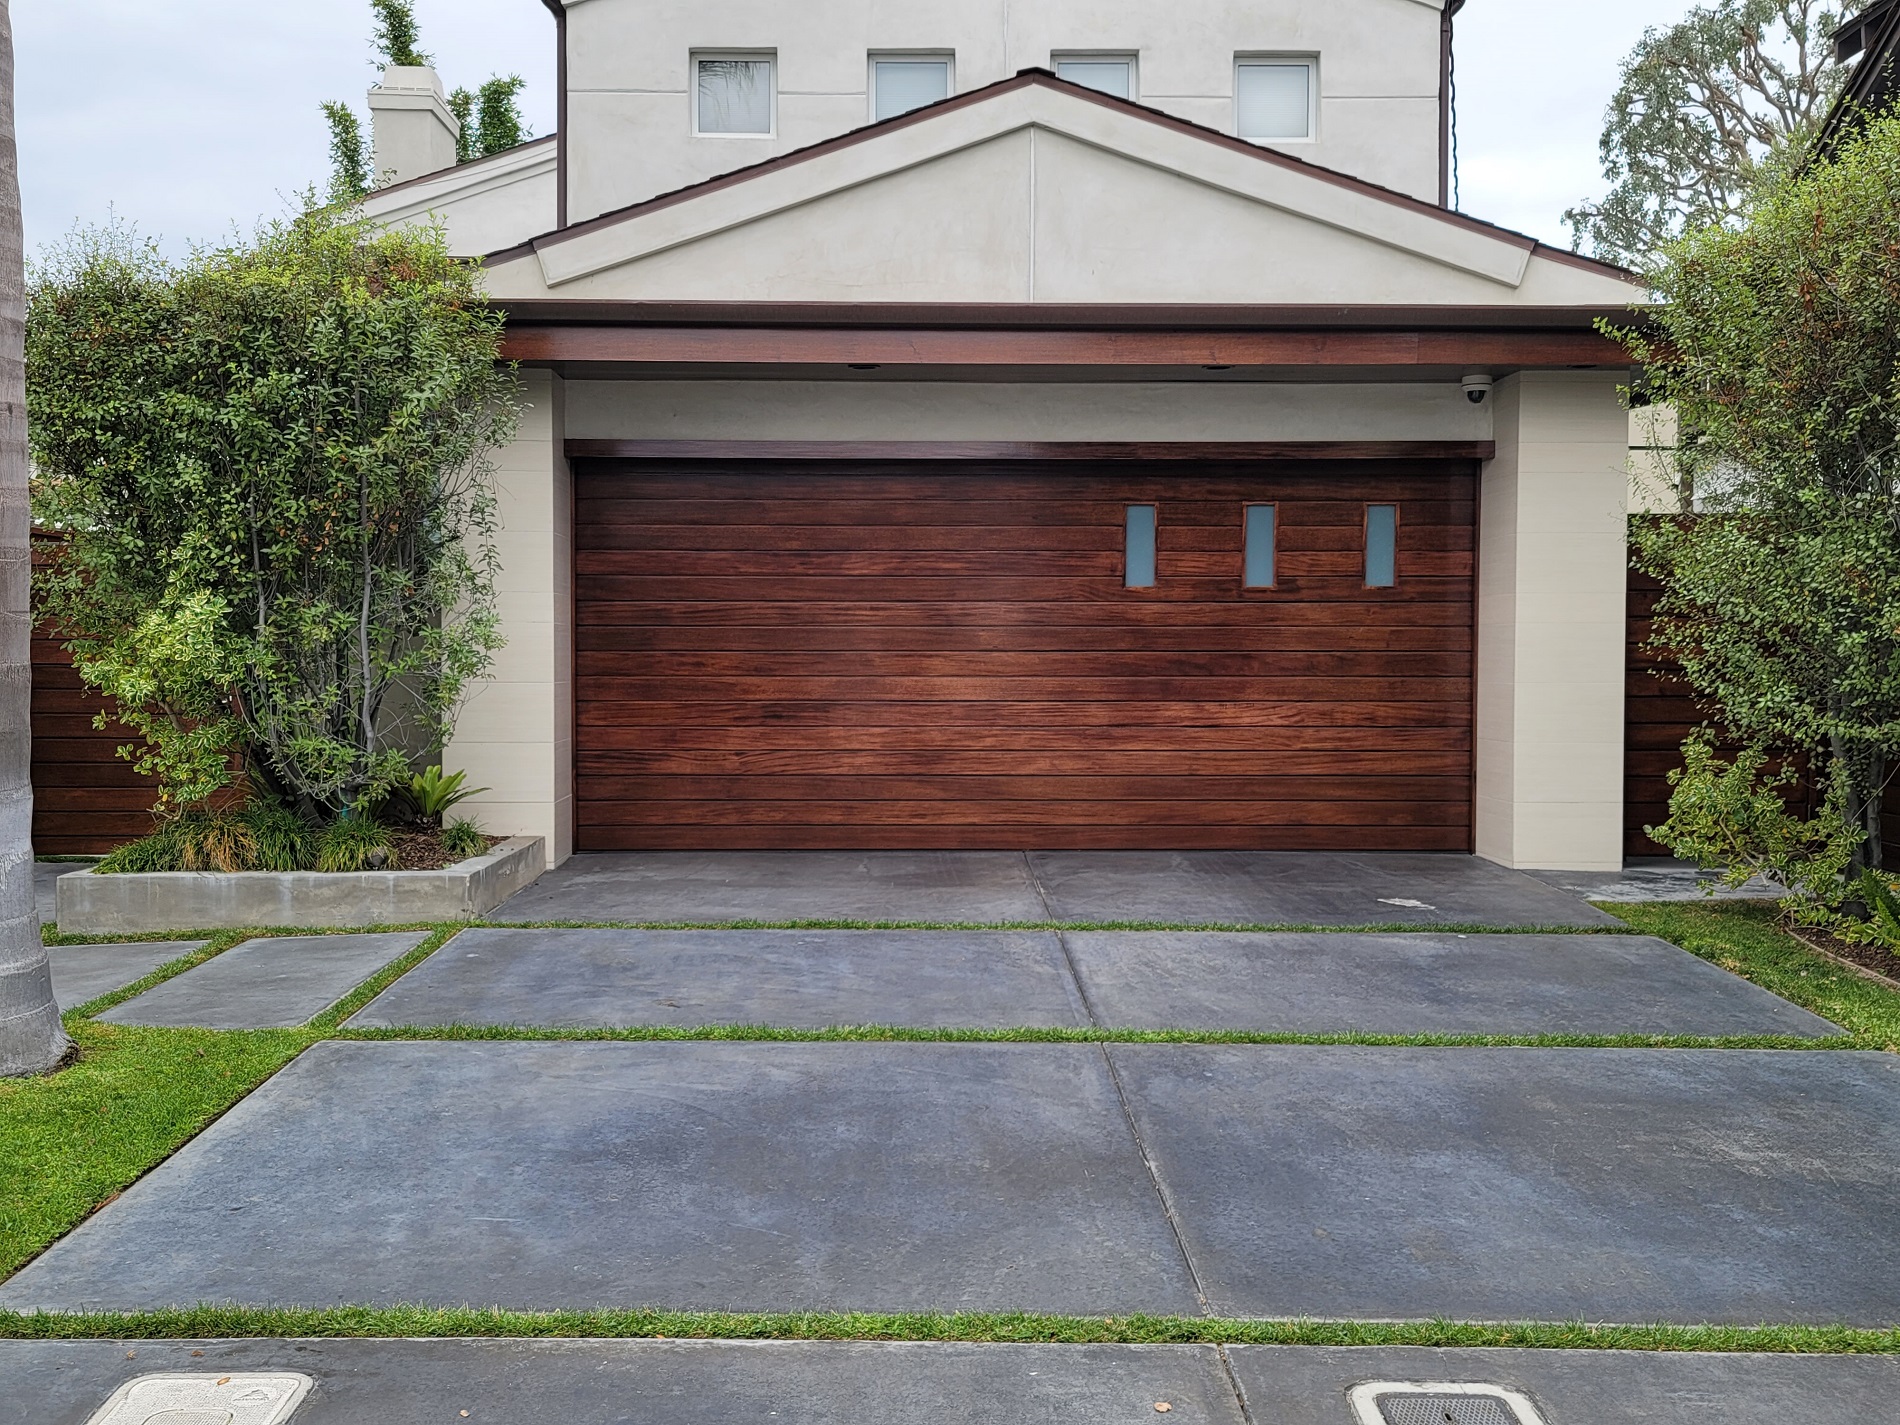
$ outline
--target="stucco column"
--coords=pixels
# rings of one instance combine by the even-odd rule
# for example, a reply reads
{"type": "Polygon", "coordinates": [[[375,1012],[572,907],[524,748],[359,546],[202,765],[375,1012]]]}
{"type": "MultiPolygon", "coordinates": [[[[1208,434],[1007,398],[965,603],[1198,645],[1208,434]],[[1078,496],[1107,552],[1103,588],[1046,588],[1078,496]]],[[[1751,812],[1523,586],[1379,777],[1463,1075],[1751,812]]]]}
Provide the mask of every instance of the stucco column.
{"type": "Polygon", "coordinates": [[[1622,865],[1627,570],[1628,420],[1617,393],[1620,372],[1525,372],[1499,382],[1494,393],[1497,453],[1483,470],[1480,534],[1477,729],[1477,853],[1509,867],[1612,871],[1622,865]]]}
{"type": "Polygon", "coordinates": [[[529,370],[521,374],[523,413],[516,441],[496,455],[499,572],[497,590],[501,630],[507,641],[487,678],[473,688],[444,759],[447,769],[467,771],[469,785],[490,788],[467,805],[486,831],[500,835],[536,834],[546,839],[551,866],[571,855],[573,818],[572,556],[570,472],[565,456],[565,382],[550,372],[529,370]]]}

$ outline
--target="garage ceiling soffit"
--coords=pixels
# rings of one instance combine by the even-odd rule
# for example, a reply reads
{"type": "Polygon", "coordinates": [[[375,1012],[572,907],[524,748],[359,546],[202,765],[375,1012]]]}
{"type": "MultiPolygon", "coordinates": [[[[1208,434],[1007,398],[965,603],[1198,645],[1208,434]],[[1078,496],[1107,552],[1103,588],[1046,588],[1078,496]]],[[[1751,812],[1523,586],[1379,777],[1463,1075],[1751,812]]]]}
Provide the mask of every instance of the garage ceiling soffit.
{"type": "Polygon", "coordinates": [[[1266,149],[1241,144],[1208,130],[1029,71],[1020,77],[732,176],[578,225],[490,259],[491,267],[534,254],[549,289],[684,246],[1027,130],[1052,133],[1135,163],[1515,289],[1521,285],[1538,244],[1534,239],[1481,223],[1266,149]]]}

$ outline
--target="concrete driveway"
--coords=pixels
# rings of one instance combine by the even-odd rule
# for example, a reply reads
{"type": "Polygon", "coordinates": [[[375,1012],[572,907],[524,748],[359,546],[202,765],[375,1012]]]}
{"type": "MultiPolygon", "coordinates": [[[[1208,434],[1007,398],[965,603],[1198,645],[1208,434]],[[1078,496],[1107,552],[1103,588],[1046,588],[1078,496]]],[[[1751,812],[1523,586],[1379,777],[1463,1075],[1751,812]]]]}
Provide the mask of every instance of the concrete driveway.
{"type": "Polygon", "coordinates": [[[1499,928],[1612,926],[1617,922],[1570,892],[1473,857],[1451,855],[1237,852],[663,852],[575,856],[500,908],[492,919],[517,922],[608,921],[662,924],[839,920],[887,923],[1030,923],[1046,921],[1183,925],[1480,925],[1499,928]]]}

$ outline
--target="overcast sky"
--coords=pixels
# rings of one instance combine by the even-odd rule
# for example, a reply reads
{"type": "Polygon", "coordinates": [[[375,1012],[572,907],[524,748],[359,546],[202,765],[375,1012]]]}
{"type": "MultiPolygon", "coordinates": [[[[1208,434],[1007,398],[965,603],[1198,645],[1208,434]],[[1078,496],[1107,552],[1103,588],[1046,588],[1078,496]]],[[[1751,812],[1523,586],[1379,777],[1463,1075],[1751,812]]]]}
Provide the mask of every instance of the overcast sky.
{"type": "MultiPolygon", "coordinates": [[[[14,0],[22,174],[29,250],[115,211],[176,251],[284,211],[293,195],[327,174],[327,134],[316,106],[335,97],[361,104],[372,78],[367,0],[14,0]]],[[[1649,24],[1667,24],[1685,12],[1689,0],[1471,0],[1458,23],[1462,196],[1465,211],[1553,242],[1568,242],[1561,212],[1601,188],[1595,143],[1620,60],[1649,24]]],[[[553,130],[552,20],[539,0],[417,0],[425,42],[450,85],[475,85],[492,73],[520,73],[530,82],[524,101],[536,134],[553,130]]]]}

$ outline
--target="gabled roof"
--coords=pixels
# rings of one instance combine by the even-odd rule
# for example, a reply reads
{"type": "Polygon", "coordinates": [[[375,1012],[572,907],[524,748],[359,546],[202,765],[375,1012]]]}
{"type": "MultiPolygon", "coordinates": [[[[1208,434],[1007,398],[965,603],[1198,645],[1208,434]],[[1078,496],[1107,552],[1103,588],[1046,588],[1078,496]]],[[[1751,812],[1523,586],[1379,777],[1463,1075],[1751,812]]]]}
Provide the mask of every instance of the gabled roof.
{"type": "Polygon", "coordinates": [[[550,291],[977,148],[1015,132],[1039,129],[1071,144],[1186,180],[1513,290],[1522,284],[1533,260],[1586,272],[1601,288],[1589,299],[1612,304],[1633,277],[1626,271],[1416,198],[1131,102],[1068,83],[1046,70],[1030,69],[1009,79],[740,170],[552,231],[486,258],[491,271],[533,259],[550,291]]]}
{"type": "Polygon", "coordinates": [[[1867,115],[1891,107],[1900,93],[1900,6],[1900,0],[1880,0],[1842,23],[1833,35],[1835,58],[1842,63],[1858,55],[1860,60],[1828,116],[1815,149],[1824,156],[1832,153],[1844,139],[1850,136],[1867,115]]]}

